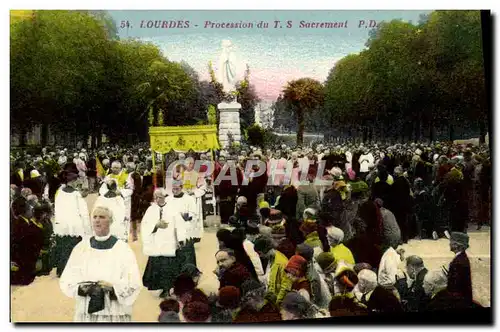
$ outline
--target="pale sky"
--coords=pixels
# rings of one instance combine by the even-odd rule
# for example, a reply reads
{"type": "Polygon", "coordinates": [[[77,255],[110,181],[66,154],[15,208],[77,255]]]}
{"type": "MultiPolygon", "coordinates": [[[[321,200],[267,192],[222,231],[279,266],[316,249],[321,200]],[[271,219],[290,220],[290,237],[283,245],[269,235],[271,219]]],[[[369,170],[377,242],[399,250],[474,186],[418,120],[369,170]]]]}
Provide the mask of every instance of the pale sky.
{"type": "Polygon", "coordinates": [[[272,101],[278,96],[287,81],[304,77],[310,77],[323,82],[336,61],[351,53],[358,53],[365,48],[364,44],[368,38],[369,25],[394,19],[417,22],[420,14],[426,14],[430,11],[240,11],[124,11],[108,11],[117,22],[120,38],[137,38],[154,42],[161,48],[167,58],[174,61],[185,61],[195,69],[202,79],[208,79],[207,65],[211,60],[216,68],[221,52],[221,40],[230,39],[236,47],[236,54],[242,65],[248,64],[250,68],[250,82],[255,85],[259,97],[266,101],[272,101]],[[189,21],[189,28],[140,28],[141,23],[146,27],[147,21],[189,21]],[[223,28],[205,28],[208,22],[216,23],[235,22],[245,22],[255,24],[253,29],[223,28]],[[300,21],[311,22],[338,22],[348,26],[340,28],[300,28],[300,21]],[[260,21],[269,23],[268,29],[256,28],[260,21]],[[123,21],[129,23],[129,28],[119,28],[123,21]],[[293,28],[286,28],[286,21],[291,21],[293,28]],[[273,28],[277,19],[282,27],[273,28]]]}

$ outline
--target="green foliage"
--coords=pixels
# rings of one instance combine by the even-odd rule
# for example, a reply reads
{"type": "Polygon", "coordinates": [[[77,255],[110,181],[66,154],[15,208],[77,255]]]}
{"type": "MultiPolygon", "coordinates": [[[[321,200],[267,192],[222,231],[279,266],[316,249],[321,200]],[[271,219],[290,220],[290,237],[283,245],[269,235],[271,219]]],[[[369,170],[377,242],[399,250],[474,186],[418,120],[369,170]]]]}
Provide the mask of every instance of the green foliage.
{"type": "Polygon", "coordinates": [[[240,83],[239,81],[236,87],[237,95],[237,101],[241,104],[240,117],[240,124],[242,129],[246,128],[251,125],[255,123],[255,109],[258,104],[261,100],[258,96],[254,85],[250,84],[249,77],[250,72],[247,64],[247,67],[244,78],[240,83]]]}
{"type": "Polygon", "coordinates": [[[297,124],[297,145],[302,145],[303,141],[303,136],[305,124],[305,115],[311,112],[323,104],[324,100],[324,87],[319,81],[309,78],[302,78],[300,79],[288,82],[283,91],[283,98],[284,100],[296,114],[297,124]]]}
{"type": "Polygon", "coordinates": [[[265,130],[257,124],[253,124],[246,129],[246,134],[247,140],[250,145],[255,146],[264,147],[265,139],[265,130]]]}
{"type": "Polygon", "coordinates": [[[249,145],[256,146],[263,148],[274,146],[281,143],[283,141],[269,129],[265,129],[256,124],[249,126],[245,131],[245,138],[249,145]]]}
{"type": "Polygon", "coordinates": [[[209,105],[208,110],[208,124],[212,125],[216,125],[217,123],[216,112],[216,107],[213,105],[209,105]]]}
{"type": "Polygon", "coordinates": [[[159,126],[163,126],[164,124],[164,114],[163,110],[160,109],[158,112],[158,124],[159,126]]]}
{"type": "Polygon", "coordinates": [[[119,40],[116,33],[116,26],[108,14],[102,11],[36,11],[12,21],[10,39],[11,122],[14,131],[23,134],[35,125],[42,124],[42,131],[50,125],[52,131],[65,133],[72,132],[85,140],[90,135],[98,138],[105,134],[113,142],[118,142],[131,133],[136,133],[142,139],[147,139],[147,126],[161,122],[160,109],[169,110],[162,115],[164,123],[170,125],[194,124],[199,118],[205,118],[208,105],[213,103],[211,87],[200,81],[196,72],[186,64],[169,61],[155,44],[132,40],[119,40]]]}
{"type": "Polygon", "coordinates": [[[418,140],[424,135],[433,141],[436,128],[442,132],[449,130],[451,140],[455,127],[462,122],[466,130],[483,126],[487,116],[487,109],[481,41],[480,11],[436,11],[427,16],[422,16],[417,25],[396,20],[381,23],[378,28],[371,31],[367,45],[368,49],[358,54],[352,54],[338,61],[331,71],[325,83],[325,100],[324,107],[330,124],[342,135],[353,136],[353,130],[363,134],[363,140],[376,137],[418,140]]]}
{"type": "Polygon", "coordinates": [[[154,124],[154,111],[152,105],[149,109],[148,116],[148,122],[150,126],[153,126],[154,124]]]}

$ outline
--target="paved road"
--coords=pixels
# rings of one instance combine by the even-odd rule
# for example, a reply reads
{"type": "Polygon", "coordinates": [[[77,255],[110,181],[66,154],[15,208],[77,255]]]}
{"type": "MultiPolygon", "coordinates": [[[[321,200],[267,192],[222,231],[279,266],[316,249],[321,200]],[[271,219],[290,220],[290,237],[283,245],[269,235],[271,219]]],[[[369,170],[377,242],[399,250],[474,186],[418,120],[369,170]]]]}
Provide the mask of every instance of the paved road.
{"type": "MultiPolygon", "coordinates": [[[[57,278],[54,270],[51,275],[37,278],[31,285],[20,287],[11,287],[12,322],[71,322],[74,311],[74,301],[66,296],[60,291],[57,278]]],[[[488,228],[481,231],[470,231],[470,247],[468,251],[472,268],[472,276],[474,296],[482,305],[490,306],[490,233],[488,228]]],[[[214,256],[217,249],[216,228],[211,228],[206,230],[205,234],[201,242],[196,245],[196,252],[199,268],[203,273],[199,286],[207,293],[215,292],[218,286],[217,280],[212,272],[216,266],[214,256]]],[[[445,239],[434,240],[411,241],[404,246],[407,255],[417,254],[421,256],[429,269],[435,269],[448,264],[454,256],[449,250],[449,242],[445,239]]],[[[134,306],[132,319],[136,322],[155,322],[159,313],[159,302],[158,293],[150,292],[143,288],[134,306]]],[[[136,254],[140,270],[144,271],[147,259],[142,253],[140,241],[130,244],[136,254]]],[[[95,199],[92,195],[87,199],[89,207],[93,206],[95,199]]]]}

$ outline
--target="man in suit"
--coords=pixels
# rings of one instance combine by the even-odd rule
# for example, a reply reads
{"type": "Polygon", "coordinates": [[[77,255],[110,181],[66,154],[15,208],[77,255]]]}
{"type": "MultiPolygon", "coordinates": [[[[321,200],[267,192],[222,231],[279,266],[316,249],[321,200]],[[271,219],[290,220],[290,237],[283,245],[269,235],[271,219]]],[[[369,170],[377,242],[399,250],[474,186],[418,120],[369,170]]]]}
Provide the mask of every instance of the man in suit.
{"type": "Polygon", "coordinates": [[[470,262],[465,251],[469,246],[469,237],[467,234],[458,232],[452,232],[450,238],[450,250],[455,253],[455,257],[452,261],[449,266],[448,279],[447,288],[449,292],[461,294],[468,303],[472,304],[472,292],[471,271],[470,262]]]}
{"type": "Polygon", "coordinates": [[[416,312],[424,310],[429,298],[426,294],[423,286],[425,277],[428,272],[427,268],[425,268],[424,263],[421,257],[413,255],[406,259],[406,268],[408,275],[412,280],[412,284],[408,287],[407,279],[405,278],[397,280],[396,287],[401,297],[402,302],[406,311],[416,312]]]}

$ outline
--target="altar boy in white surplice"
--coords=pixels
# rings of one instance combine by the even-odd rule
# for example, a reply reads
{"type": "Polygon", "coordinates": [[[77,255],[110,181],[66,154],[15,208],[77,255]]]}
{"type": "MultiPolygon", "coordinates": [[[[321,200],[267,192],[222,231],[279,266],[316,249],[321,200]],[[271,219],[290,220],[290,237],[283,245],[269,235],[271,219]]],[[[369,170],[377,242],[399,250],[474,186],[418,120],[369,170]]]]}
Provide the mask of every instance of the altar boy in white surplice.
{"type": "Polygon", "coordinates": [[[129,245],[110,234],[110,226],[113,221],[112,211],[105,207],[96,207],[92,214],[92,222],[95,236],[83,240],[74,248],[60,280],[60,288],[64,294],[76,300],[74,322],[131,322],[132,307],[138,296],[142,287],[138,266],[135,255],[129,245]]]}
{"type": "Polygon", "coordinates": [[[192,264],[196,266],[196,258],[194,244],[197,239],[200,239],[203,231],[202,223],[199,222],[195,197],[183,191],[183,180],[172,180],[172,195],[166,198],[166,205],[168,206],[168,210],[174,212],[176,215],[181,216],[185,226],[186,232],[186,245],[181,249],[181,253],[184,257],[184,264],[192,264]]]}

